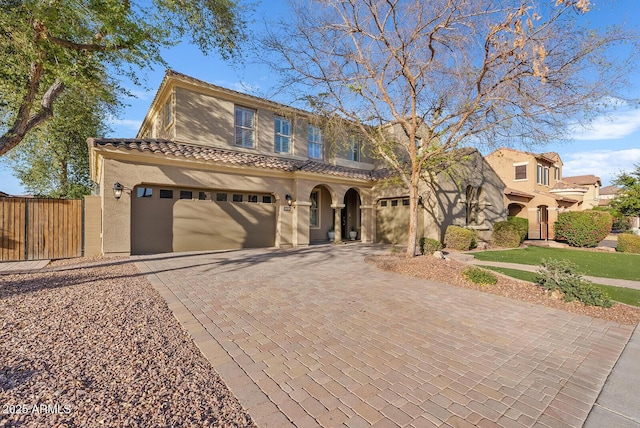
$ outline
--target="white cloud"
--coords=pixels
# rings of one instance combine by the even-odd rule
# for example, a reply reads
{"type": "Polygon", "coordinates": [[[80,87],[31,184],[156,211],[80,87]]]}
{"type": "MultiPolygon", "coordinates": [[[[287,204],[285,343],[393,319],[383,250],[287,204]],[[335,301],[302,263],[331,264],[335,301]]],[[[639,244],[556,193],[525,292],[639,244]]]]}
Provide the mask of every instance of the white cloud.
{"type": "Polygon", "coordinates": [[[112,129],[110,135],[115,137],[122,138],[131,138],[135,136],[140,128],[143,120],[131,119],[119,119],[111,117],[107,120],[108,124],[112,129]]]}
{"type": "Polygon", "coordinates": [[[640,148],[636,149],[616,150],[600,150],[570,153],[561,155],[563,163],[563,176],[587,175],[592,174],[601,178],[603,186],[609,185],[613,178],[623,171],[629,172],[635,168],[635,164],[640,163],[640,148]]]}
{"type": "Polygon", "coordinates": [[[640,109],[622,108],[618,110],[613,110],[608,114],[596,117],[595,120],[586,127],[576,126],[572,127],[570,134],[571,138],[577,140],[607,140],[620,139],[630,135],[640,130],[640,109]]]}

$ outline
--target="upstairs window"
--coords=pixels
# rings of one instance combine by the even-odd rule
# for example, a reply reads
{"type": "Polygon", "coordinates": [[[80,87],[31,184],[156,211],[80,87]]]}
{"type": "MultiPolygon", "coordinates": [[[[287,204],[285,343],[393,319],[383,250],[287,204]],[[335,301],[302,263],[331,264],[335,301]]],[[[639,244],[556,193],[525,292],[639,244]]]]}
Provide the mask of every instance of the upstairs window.
{"type": "Polygon", "coordinates": [[[322,137],[320,128],[312,125],[308,125],[308,154],[309,158],[316,159],[322,159],[322,137]]]}
{"type": "Polygon", "coordinates": [[[358,162],[360,161],[361,144],[360,140],[354,137],[351,137],[350,144],[350,160],[358,162]]]}
{"type": "Polygon", "coordinates": [[[172,98],[170,97],[163,107],[163,123],[165,128],[171,125],[173,121],[173,107],[172,98]]]}
{"type": "Polygon", "coordinates": [[[291,122],[284,118],[280,117],[276,117],[274,124],[275,132],[274,151],[277,153],[290,153],[291,129],[291,122]]]}
{"type": "Polygon", "coordinates": [[[235,146],[254,148],[255,122],[255,110],[237,106],[235,108],[235,146]]]}
{"type": "Polygon", "coordinates": [[[515,180],[526,180],[527,178],[527,165],[525,164],[523,165],[516,165],[515,168],[515,180]]]}
{"type": "Polygon", "coordinates": [[[537,164],[537,184],[549,186],[549,168],[544,166],[540,164],[537,164]]]}

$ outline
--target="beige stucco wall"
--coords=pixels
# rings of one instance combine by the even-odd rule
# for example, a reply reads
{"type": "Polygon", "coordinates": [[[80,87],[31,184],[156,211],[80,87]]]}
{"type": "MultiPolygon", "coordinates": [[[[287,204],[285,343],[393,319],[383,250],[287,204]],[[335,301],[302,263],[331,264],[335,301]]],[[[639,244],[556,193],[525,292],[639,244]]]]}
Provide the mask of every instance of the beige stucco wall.
{"type": "MultiPolygon", "coordinates": [[[[272,194],[275,200],[273,204],[275,223],[269,223],[265,233],[274,235],[273,245],[280,247],[309,245],[311,239],[309,224],[309,196],[312,189],[320,185],[325,186],[323,220],[328,229],[332,208],[324,205],[343,201],[345,193],[351,188],[356,188],[362,199],[371,204],[371,183],[361,182],[308,174],[302,178],[292,173],[246,168],[233,168],[145,154],[123,153],[109,153],[107,157],[99,156],[100,174],[97,180],[101,187],[102,223],[102,253],[115,255],[131,253],[132,231],[132,203],[136,186],[160,186],[190,190],[213,190],[217,189],[245,193],[272,194]],[[127,189],[119,200],[114,199],[112,189],[114,182],[119,182],[127,189]],[[292,207],[288,207],[285,197],[289,193],[295,201],[292,207]]],[[[373,242],[372,210],[366,210],[361,223],[366,224],[362,236],[363,242],[373,242]]],[[[189,247],[178,239],[173,241],[173,252],[189,247]]],[[[171,214],[187,215],[188,211],[180,211],[180,204],[174,204],[171,214]]],[[[159,211],[153,209],[144,215],[151,217],[160,215],[159,211]]],[[[326,236],[324,228],[316,233],[326,236]]],[[[246,235],[242,242],[247,246],[246,235]]],[[[165,231],[172,235],[176,231],[165,231]]],[[[250,228],[248,222],[245,232],[250,228]]]]}
{"type": "Polygon", "coordinates": [[[89,257],[99,255],[101,254],[101,234],[102,230],[101,207],[101,200],[99,196],[84,196],[84,256],[89,257]]]}
{"type": "MultiPolygon", "coordinates": [[[[460,163],[448,174],[442,173],[432,182],[421,181],[419,188],[422,204],[418,206],[418,237],[426,237],[442,241],[447,227],[453,225],[468,227],[476,231],[481,239],[489,242],[493,223],[507,219],[506,215],[503,196],[504,184],[500,178],[478,152],[474,152],[468,159],[460,163]],[[478,224],[466,225],[466,188],[470,185],[481,190],[480,207],[480,218],[478,224]]],[[[378,233],[377,241],[402,244],[406,243],[409,217],[409,206],[402,206],[401,200],[408,197],[408,191],[401,186],[379,183],[375,188],[378,233]],[[400,201],[396,207],[390,205],[395,198],[400,201]],[[388,199],[387,207],[383,207],[381,202],[388,199]]]]}

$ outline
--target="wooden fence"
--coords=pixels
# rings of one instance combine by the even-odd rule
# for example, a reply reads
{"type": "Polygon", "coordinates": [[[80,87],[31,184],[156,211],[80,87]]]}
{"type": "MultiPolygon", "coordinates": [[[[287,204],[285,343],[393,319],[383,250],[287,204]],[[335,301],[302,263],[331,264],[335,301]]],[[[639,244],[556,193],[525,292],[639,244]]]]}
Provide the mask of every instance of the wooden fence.
{"type": "Polygon", "coordinates": [[[75,200],[41,199],[19,198],[0,198],[0,261],[12,261],[68,258],[82,256],[83,246],[83,200],[75,200]]]}

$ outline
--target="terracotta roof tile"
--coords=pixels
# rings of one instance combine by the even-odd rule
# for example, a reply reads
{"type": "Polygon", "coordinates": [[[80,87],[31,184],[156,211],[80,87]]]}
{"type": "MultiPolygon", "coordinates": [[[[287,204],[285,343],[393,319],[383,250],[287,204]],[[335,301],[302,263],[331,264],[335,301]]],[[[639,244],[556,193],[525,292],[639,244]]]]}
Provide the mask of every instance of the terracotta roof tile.
{"type": "Polygon", "coordinates": [[[574,184],[581,185],[588,185],[595,184],[600,182],[600,178],[594,175],[583,175],[577,176],[563,177],[563,181],[574,184]]]}
{"type": "Polygon", "coordinates": [[[159,139],[91,139],[90,143],[95,147],[109,147],[131,151],[148,152],[165,156],[172,156],[211,162],[217,162],[230,165],[247,166],[265,169],[273,169],[288,172],[300,171],[341,177],[374,181],[389,175],[388,170],[364,170],[333,165],[310,160],[297,160],[259,154],[240,152],[211,147],[206,147],[174,142],[169,140],[159,139]]]}

